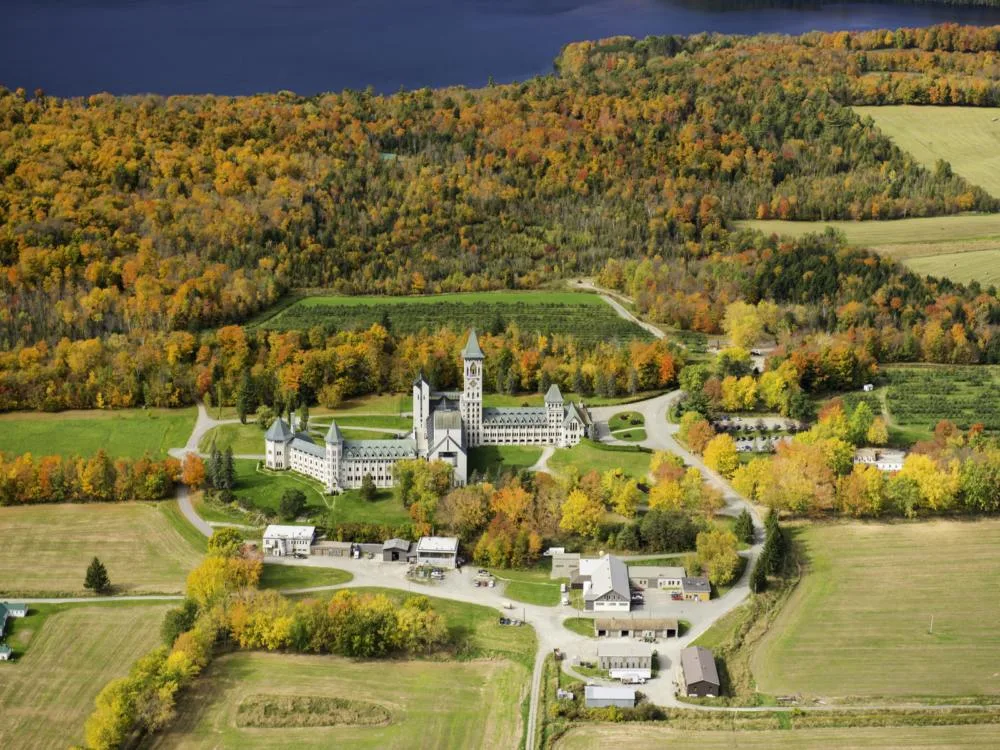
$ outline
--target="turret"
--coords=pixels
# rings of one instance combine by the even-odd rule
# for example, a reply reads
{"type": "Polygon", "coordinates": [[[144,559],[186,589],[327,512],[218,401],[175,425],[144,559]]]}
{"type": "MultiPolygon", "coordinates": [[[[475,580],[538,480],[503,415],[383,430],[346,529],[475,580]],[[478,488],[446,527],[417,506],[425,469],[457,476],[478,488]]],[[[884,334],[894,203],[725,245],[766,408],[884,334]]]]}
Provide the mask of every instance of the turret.
{"type": "Polygon", "coordinates": [[[559,388],[557,384],[553,383],[549,388],[545,396],[545,402],[549,442],[559,445],[562,441],[562,426],[564,415],[564,401],[559,388]]]}
{"type": "Polygon", "coordinates": [[[430,409],[430,387],[421,372],[413,382],[412,397],[412,436],[416,443],[418,455],[423,455],[428,448],[427,441],[427,425],[430,409]]]}
{"type": "Polygon", "coordinates": [[[271,469],[285,469],[289,468],[290,455],[289,457],[290,445],[293,435],[291,427],[279,416],[274,421],[265,434],[265,465],[271,469]]]}
{"type": "Polygon", "coordinates": [[[325,444],[327,467],[327,475],[326,488],[328,492],[335,492],[340,487],[340,465],[343,452],[344,437],[333,419],[324,439],[325,444]]]}

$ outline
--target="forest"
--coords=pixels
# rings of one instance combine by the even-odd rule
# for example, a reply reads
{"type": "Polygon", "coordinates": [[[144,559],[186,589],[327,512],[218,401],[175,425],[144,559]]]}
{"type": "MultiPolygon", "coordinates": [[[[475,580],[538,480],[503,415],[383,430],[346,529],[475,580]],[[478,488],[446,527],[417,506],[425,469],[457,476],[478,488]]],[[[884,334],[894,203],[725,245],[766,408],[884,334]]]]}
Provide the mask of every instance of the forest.
{"type": "Polygon", "coordinates": [[[860,342],[875,360],[999,361],[997,291],[915,276],[889,261],[845,248],[838,235],[787,241],[727,229],[734,218],[873,220],[999,209],[1000,202],[940,164],[931,171],[918,165],[849,105],[888,103],[995,105],[1000,101],[1000,28],[943,27],[785,36],[620,38],[567,45],[557,61],[558,74],[512,85],[403,92],[389,97],[354,91],[304,98],[285,93],[238,98],[204,96],[59,98],[0,88],[0,409],[189,403],[221,376],[209,339],[229,336],[211,329],[242,323],[295,288],[320,287],[342,293],[414,294],[533,287],[556,278],[604,270],[605,279],[636,293],[642,311],[678,327],[716,333],[731,302],[771,300],[808,335],[804,341],[786,338],[783,356],[860,342]]]}

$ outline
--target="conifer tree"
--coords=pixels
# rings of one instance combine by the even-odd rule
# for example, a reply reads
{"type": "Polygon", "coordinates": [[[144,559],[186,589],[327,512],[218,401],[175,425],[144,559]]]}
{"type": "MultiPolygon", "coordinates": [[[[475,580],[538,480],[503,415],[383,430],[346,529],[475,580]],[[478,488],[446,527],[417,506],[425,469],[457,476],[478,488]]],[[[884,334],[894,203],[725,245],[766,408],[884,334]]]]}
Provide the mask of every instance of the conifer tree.
{"type": "Polygon", "coordinates": [[[105,594],[110,592],[111,588],[111,583],[106,568],[102,562],[95,556],[89,565],[86,572],[84,587],[98,594],[105,594]]]}

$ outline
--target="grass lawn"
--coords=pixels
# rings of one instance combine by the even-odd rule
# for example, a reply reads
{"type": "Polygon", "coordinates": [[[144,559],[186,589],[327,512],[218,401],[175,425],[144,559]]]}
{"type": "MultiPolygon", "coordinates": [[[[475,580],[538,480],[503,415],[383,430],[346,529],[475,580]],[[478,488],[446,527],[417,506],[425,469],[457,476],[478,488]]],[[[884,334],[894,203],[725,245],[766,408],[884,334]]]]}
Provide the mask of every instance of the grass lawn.
{"type": "Polygon", "coordinates": [[[6,540],[0,549],[0,568],[3,572],[0,593],[10,596],[65,595],[84,595],[83,580],[87,565],[96,554],[105,565],[117,593],[182,593],[187,573],[197,565],[205,548],[204,538],[197,542],[194,528],[183,526],[174,501],[155,504],[124,503],[118,504],[43,505],[0,508],[0,535],[6,540]]]}
{"type": "Polygon", "coordinates": [[[249,459],[236,459],[234,462],[236,470],[236,486],[234,490],[235,495],[246,500],[255,507],[265,511],[277,512],[282,494],[286,488],[296,488],[305,492],[307,503],[306,515],[311,515],[327,511],[328,503],[320,485],[316,482],[300,475],[289,471],[257,471],[258,461],[249,459]]]}
{"type": "Polygon", "coordinates": [[[265,564],[260,582],[260,588],[294,589],[345,583],[353,579],[353,575],[349,572],[333,568],[310,567],[275,564],[265,564]]]}
{"type": "Polygon", "coordinates": [[[411,517],[391,490],[379,490],[374,501],[370,502],[362,499],[358,490],[348,490],[339,495],[329,497],[328,501],[332,509],[327,517],[338,523],[355,522],[386,524],[395,524],[409,521],[411,517]]]}
{"type": "Polygon", "coordinates": [[[964,284],[976,280],[985,288],[991,285],[1000,285],[1000,241],[997,248],[971,252],[910,258],[905,264],[918,274],[950,279],[964,284]]]}
{"type": "Polygon", "coordinates": [[[83,742],[83,723],[93,709],[95,696],[110,680],[125,675],[133,662],[160,642],[159,628],[164,614],[171,605],[116,603],[87,605],[40,605],[32,607],[27,618],[17,621],[15,633],[31,645],[15,662],[0,664],[0,748],[63,748],[83,742]]]}
{"type": "Polygon", "coordinates": [[[57,413],[19,412],[0,415],[0,451],[14,454],[31,453],[36,456],[51,455],[75,455],[90,456],[102,449],[112,457],[139,457],[146,453],[155,458],[166,457],[168,448],[184,446],[196,421],[196,408],[178,409],[147,409],[70,411],[57,413]]]}
{"type": "Polygon", "coordinates": [[[614,415],[608,420],[609,428],[612,432],[623,429],[644,426],[644,418],[641,413],[632,411],[623,411],[614,415]]]}
{"type": "Polygon", "coordinates": [[[563,625],[569,630],[580,635],[588,637],[594,637],[594,621],[592,618],[572,617],[563,621],[563,625]]]}
{"type": "Polygon", "coordinates": [[[619,440],[629,442],[640,442],[646,440],[647,434],[643,428],[632,428],[619,431],[613,433],[613,437],[619,440]]]}
{"type": "Polygon", "coordinates": [[[575,727],[557,740],[554,746],[555,750],[604,750],[610,746],[618,750],[644,750],[655,747],[697,748],[701,750],[731,750],[736,747],[745,750],[797,750],[801,748],[841,750],[852,750],[866,748],[884,750],[949,750],[996,747],[996,725],[925,726],[897,727],[893,726],[750,731],[687,731],[643,723],[627,724],[590,724],[575,727]]]}
{"type": "Polygon", "coordinates": [[[237,653],[221,657],[212,664],[180,707],[179,716],[167,733],[152,743],[155,748],[206,748],[229,747],[254,748],[315,748],[350,747],[356,750],[399,748],[517,748],[523,732],[520,704],[528,688],[529,671],[507,660],[454,662],[419,661],[365,662],[329,656],[253,653],[237,653]],[[296,728],[242,728],[236,725],[237,709],[242,701],[253,695],[283,696],[292,695],[362,699],[387,709],[391,717],[387,726],[339,726],[296,728]]]}
{"type": "Polygon", "coordinates": [[[572,448],[557,448],[547,464],[552,470],[562,474],[573,469],[581,475],[595,469],[601,473],[614,468],[621,468],[626,475],[643,481],[648,474],[651,455],[645,452],[635,451],[608,450],[590,441],[583,441],[572,448]]]}
{"type": "Polygon", "coordinates": [[[933,170],[937,161],[942,159],[948,162],[956,173],[995,196],[1000,195],[1000,108],[947,106],[920,106],[900,105],[857,107],[853,108],[860,116],[870,116],[882,132],[889,136],[901,149],[910,153],[926,168],[933,170]]]}
{"type": "Polygon", "coordinates": [[[494,476],[503,470],[514,471],[528,468],[537,462],[543,451],[541,447],[527,446],[480,446],[470,450],[468,467],[469,473],[476,472],[488,476],[494,476]]]}
{"type": "Polygon", "coordinates": [[[220,425],[210,430],[204,435],[199,443],[198,449],[203,453],[210,453],[213,442],[221,452],[230,447],[234,454],[263,454],[265,449],[264,444],[264,437],[265,431],[254,423],[245,424],[226,424],[220,425]]]}
{"type": "Polygon", "coordinates": [[[504,595],[508,598],[515,601],[545,606],[554,606],[559,604],[561,594],[560,587],[562,581],[550,579],[550,570],[537,568],[523,570],[511,569],[492,569],[491,573],[500,581],[505,581],[504,595]]]}
{"type": "Polygon", "coordinates": [[[1000,617],[1000,519],[973,521],[933,521],[895,524],[855,523],[804,526],[796,535],[808,560],[805,575],[750,662],[760,691],[772,694],[799,693],[824,696],[871,695],[887,696],[1000,694],[997,666],[1000,661],[1000,643],[996,624],[1000,617]],[[933,632],[928,631],[933,616],[933,632]]]}

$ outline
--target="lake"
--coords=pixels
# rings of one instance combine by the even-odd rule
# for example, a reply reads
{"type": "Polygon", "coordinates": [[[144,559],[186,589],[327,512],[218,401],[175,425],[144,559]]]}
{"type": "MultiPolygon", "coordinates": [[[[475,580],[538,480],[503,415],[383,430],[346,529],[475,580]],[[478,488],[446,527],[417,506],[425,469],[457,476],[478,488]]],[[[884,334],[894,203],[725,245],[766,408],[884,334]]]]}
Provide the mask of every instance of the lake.
{"type": "Polygon", "coordinates": [[[771,6],[722,11],[707,0],[309,0],[5,0],[0,27],[0,85],[43,89],[53,95],[74,96],[106,91],[118,94],[153,92],[165,94],[192,93],[243,94],[287,89],[302,94],[370,86],[380,91],[459,84],[481,87],[491,76],[498,82],[521,80],[552,71],[552,61],[566,42],[624,34],[638,36],[716,31],[730,33],[782,32],[922,26],[948,21],[973,24],[1000,24],[1000,8],[971,8],[883,3],[771,6]]]}

